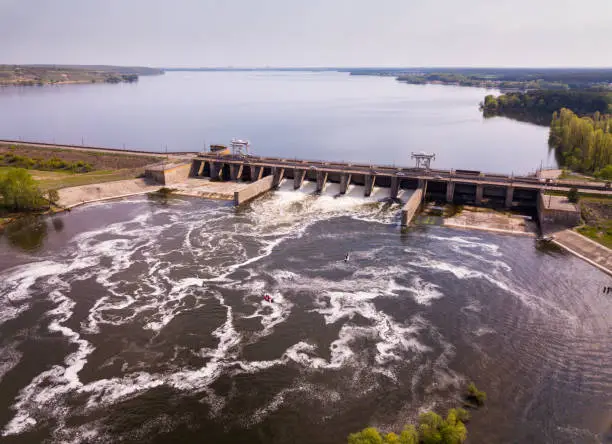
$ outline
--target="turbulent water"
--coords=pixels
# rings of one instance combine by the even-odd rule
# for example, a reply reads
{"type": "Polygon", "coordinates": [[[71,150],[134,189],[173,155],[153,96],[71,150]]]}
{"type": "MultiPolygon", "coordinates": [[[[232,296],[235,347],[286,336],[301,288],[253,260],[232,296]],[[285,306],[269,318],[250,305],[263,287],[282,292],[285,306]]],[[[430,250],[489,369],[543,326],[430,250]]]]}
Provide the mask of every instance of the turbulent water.
{"type": "Polygon", "coordinates": [[[314,184],[308,183],[297,193],[290,184],[238,211],[226,203],[184,199],[164,201],[141,198],[85,206],[46,224],[38,250],[24,251],[16,239],[0,238],[0,428],[4,441],[18,443],[59,442],[85,443],[147,442],[286,443],[342,443],[348,433],[372,424],[384,430],[398,430],[425,409],[443,410],[457,405],[467,381],[473,381],[488,394],[487,406],[476,412],[468,428],[472,442],[596,443],[602,440],[612,417],[612,298],[601,291],[611,280],[584,262],[560,252],[537,250],[532,239],[422,226],[401,235],[398,225],[398,208],[377,203],[377,191],[367,200],[356,186],[345,197],[335,198],[337,185],[330,184],[322,196],[313,196],[314,184]],[[273,303],[263,302],[263,294],[272,295],[273,303]]]}

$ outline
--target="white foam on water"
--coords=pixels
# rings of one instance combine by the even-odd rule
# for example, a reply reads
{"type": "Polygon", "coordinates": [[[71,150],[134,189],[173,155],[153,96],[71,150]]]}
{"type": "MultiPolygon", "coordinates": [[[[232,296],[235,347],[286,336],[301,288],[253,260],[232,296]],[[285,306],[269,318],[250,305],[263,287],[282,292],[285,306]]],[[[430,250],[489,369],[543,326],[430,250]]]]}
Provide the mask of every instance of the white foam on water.
{"type": "Polygon", "coordinates": [[[485,251],[491,255],[496,256],[502,256],[502,254],[499,250],[499,245],[483,242],[479,237],[473,236],[440,236],[429,233],[425,237],[432,239],[440,240],[455,246],[459,246],[463,248],[478,249],[485,251]]]}
{"type": "Polygon", "coordinates": [[[255,311],[253,314],[247,316],[243,316],[244,319],[259,317],[263,330],[255,334],[253,341],[273,333],[275,326],[285,321],[289,316],[294,305],[290,301],[283,297],[279,291],[267,292],[267,294],[271,296],[273,302],[267,302],[258,296],[258,300],[254,303],[255,311]]]}
{"type": "Polygon", "coordinates": [[[442,292],[439,291],[439,286],[429,282],[424,281],[421,277],[415,276],[412,280],[412,286],[408,289],[412,294],[416,302],[422,305],[426,305],[427,306],[431,305],[432,301],[442,298],[444,296],[442,292]]]}
{"type": "Polygon", "coordinates": [[[19,363],[23,354],[17,349],[19,344],[15,342],[1,346],[0,351],[0,382],[2,381],[3,377],[19,363]]]}
{"type": "MultiPolygon", "coordinates": [[[[363,198],[363,187],[351,185],[346,196],[336,197],[340,188],[331,182],[320,196],[313,196],[316,184],[306,181],[300,191],[294,191],[292,181],[285,181],[279,190],[255,202],[255,209],[234,217],[229,210],[208,209],[205,218],[200,212],[178,216],[165,209],[155,212],[168,214],[171,222],[164,225],[149,225],[151,214],[141,214],[129,220],[78,235],[72,240],[62,263],[49,261],[3,272],[16,289],[24,300],[30,299],[33,285],[41,283],[52,284],[51,276],[75,272],[74,280],[94,277],[107,293],[95,302],[81,328],[91,334],[100,333],[103,326],[140,322],[143,329],[158,333],[184,309],[182,300],[189,295],[197,299],[196,308],[214,296],[226,312],[225,322],[211,333],[218,339],[218,346],[199,350],[198,355],[208,361],[200,368],[182,368],[168,372],[152,373],[137,371],[114,378],[101,379],[83,385],[78,376],[94,347],[79,334],[64,325],[74,312],[75,302],[67,297],[71,282],[58,280],[58,288],[48,295],[57,306],[47,314],[51,318],[49,329],[61,334],[78,349],[65,358],[64,366],[56,366],[34,378],[18,395],[13,419],[4,427],[3,435],[18,434],[35,426],[38,418],[53,418],[58,422],[57,431],[67,429],[65,421],[76,408],[66,403],[69,394],[84,394],[88,396],[84,409],[97,410],[163,385],[187,392],[203,392],[213,414],[220,414],[227,401],[213,392],[209,386],[223,374],[255,373],[280,365],[296,364],[304,371],[336,370],[350,366],[356,369],[351,382],[356,387],[362,386],[361,374],[380,373],[391,379],[402,362],[430,351],[418,339],[424,328],[422,321],[416,316],[402,323],[375,308],[375,298],[406,295],[425,305],[442,296],[435,285],[417,279],[406,265],[357,269],[351,279],[335,282],[321,278],[307,278],[281,269],[269,273],[279,288],[317,292],[312,313],[317,313],[329,324],[343,322],[337,337],[329,346],[329,360],[319,356],[316,347],[304,339],[291,346],[278,358],[265,361],[246,361],[240,358],[244,337],[234,326],[234,311],[219,292],[206,287],[211,284],[236,290],[242,285],[259,290],[266,288],[253,271],[244,285],[231,279],[231,274],[240,269],[246,269],[271,254],[286,240],[298,238],[315,222],[345,215],[388,224],[394,211],[382,214],[379,199],[387,197],[388,189],[375,188],[370,198],[363,198]],[[208,264],[202,269],[213,277],[171,278],[173,269],[180,266],[171,262],[171,255],[186,253],[199,259],[219,255],[219,265],[208,264]],[[168,228],[183,228],[182,250],[164,251],[157,242],[168,228]],[[138,289],[123,290],[118,275],[139,262],[148,268],[133,283],[138,289]],[[366,355],[355,343],[361,337],[375,342],[375,361],[372,369],[366,355]],[[244,236],[257,245],[256,253],[248,253],[241,241],[244,236]],[[227,228],[224,222],[229,217],[247,221],[227,228]],[[410,285],[398,283],[400,278],[412,277],[410,285]],[[198,294],[206,288],[206,296],[198,294]]],[[[260,317],[262,328],[255,337],[272,334],[275,327],[287,320],[294,306],[287,296],[276,289],[271,290],[274,304],[258,303],[250,317],[260,317]]],[[[280,407],[287,392],[301,390],[294,387],[276,395],[269,404],[257,410],[253,417],[260,418],[280,407]]]]}
{"type": "Polygon", "coordinates": [[[576,317],[559,306],[548,300],[518,289],[514,288],[508,280],[499,274],[495,277],[487,273],[482,272],[462,266],[456,265],[450,263],[429,258],[422,255],[417,260],[408,262],[411,266],[443,272],[452,273],[457,279],[483,279],[496,286],[505,292],[514,296],[526,306],[546,313],[564,317],[568,321],[574,324],[579,321],[576,317]]]}
{"type": "Polygon", "coordinates": [[[489,327],[483,326],[482,326],[478,328],[472,333],[476,336],[479,337],[489,334],[495,334],[497,333],[495,329],[489,327]]]}

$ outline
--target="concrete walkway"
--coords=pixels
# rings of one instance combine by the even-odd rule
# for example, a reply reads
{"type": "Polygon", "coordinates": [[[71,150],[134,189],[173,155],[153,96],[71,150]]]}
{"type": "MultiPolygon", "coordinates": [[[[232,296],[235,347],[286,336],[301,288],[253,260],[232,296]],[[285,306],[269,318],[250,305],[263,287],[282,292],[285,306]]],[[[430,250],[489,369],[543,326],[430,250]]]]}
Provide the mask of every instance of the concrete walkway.
{"type": "Polygon", "coordinates": [[[579,234],[570,229],[559,231],[553,235],[553,242],[570,252],[597,267],[606,273],[612,276],[612,251],[606,247],[579,234]]]}
{"type": "MultiPolygon", "coordinates": [[[[69,208],[88,203],[125,197],[153,192],[164,186],[147,179],[130,179],[125,180],[78,186],[60,189],[58,193],[60,198],[58,203],[61,207],[69,208]]],[[[189,178],[182,182],[170,184],[166,186],[175,190],[174,195],[180,195],[222,200],[234,200],[234,192],[242,190],[249,184],[245,183],[225,182],[213,182],[208,179],[195,179],[189,178]]]]}
{"type": "Polygon", "coordinates": [[[148,193],[158,190],[161,186],[153,183],[144,179],[132,179],[95,184],[85,185],[66,188],[58,190],[59,196],[59,205],[65,208],[69,208],[92,202],[148,193]]]}

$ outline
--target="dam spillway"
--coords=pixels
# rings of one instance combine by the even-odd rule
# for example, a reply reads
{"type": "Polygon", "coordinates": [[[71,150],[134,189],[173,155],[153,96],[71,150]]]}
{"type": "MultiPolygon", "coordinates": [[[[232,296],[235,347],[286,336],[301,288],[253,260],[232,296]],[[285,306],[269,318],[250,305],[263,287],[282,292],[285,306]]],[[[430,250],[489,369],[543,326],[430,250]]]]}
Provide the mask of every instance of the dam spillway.
{"type": "MultiPolygon", "coordinates": [[[[449,170],[439,170],[331,162],[327,162],[248,156],[221,155],[202,153],[193,159],[190,172],[191,178],[208,178],[214,181],[235,181],[249,184],[234,194],[234,204],[240,205],[272,189],[277,188],[285,181],[291,181],[293,190],[299,190],[307,183],[313,184],[313,194],[319,194],[332,184],[337,188],[337,198],[345,195],[352,185],[360,188],[365,198],[371,197],[375,189],[383,191],[376,192],[378,200],[400,201],[404,206],[401,219],[403,227],[409,224],[423,200],[432,200],[458,204],[485,205],[510,209],[537,209],[538,197],[546,187],[563,189],[569,185],[560,181],[555,184],[543,183],[537,178],[523,176],[517,177],[505,175],[449,170]],[[407,190],[410,198],[404,201],[402,197],[407,190]]],[[[596,184],[585,184],[586,187],[597,188],[596,184]]]]}

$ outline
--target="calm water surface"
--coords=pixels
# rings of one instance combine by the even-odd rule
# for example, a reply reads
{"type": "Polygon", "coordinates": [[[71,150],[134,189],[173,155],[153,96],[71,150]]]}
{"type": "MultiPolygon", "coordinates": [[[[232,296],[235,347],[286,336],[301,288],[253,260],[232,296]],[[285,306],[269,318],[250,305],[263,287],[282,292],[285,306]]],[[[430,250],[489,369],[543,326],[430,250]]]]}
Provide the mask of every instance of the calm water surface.
{"type": "Polygon", "coordinates": [[[348,433],[370,425],[397,431],[424,409],[456,406],[466,382],[473,381],[488,394],[488,401],[469,425],[470,443],[601,443],[612,419],[612,299],[601,292],[612,280],[591,266],[562,252],[537,250],[532,239],[423,226],[401,235],[397,207],[384,208],[373,199],[365,200],[358,186],[344,198],[334,199],[335,183],[320,197],[313,196],[314,183],[296,193],[290,184],[238,211],[225,203],[180,199],[163,202],[141,198],[86,206],[35,227],[39,242],[26,241],[18,229],[0,238],[0,429],[4,442],[147,443],[341,443],[348,433]],[[265,293],[273,295],[273,304],[261,302],[265,293]],[[348,250],[353,251],[349,263],[342,260],[348,250]]]}
{"type": "Polygon", "coordinates": [[[150,150],[193,151],[202,149],[205,143],[227,143],[234,137],[250,139],[256,154],[312,159],[345,160],[405,165],[411,165],[410,152],[428,151],[437,153],[436,167],[458,168],[507,173],[529,173],[543,164],[554,165],[554,157],[549,155],[547,144],[548,129],[503,118],[483,119],[477,105],[491,92],[483,89],[433,85],[421,86],[400,83],[391,78],[351,76],[345,73],[282,72],[171,72],[162,76],[141,77],[139,83],[114,85],[104,84],[0,89],[0,138],[105,146],[150,150]]]}

